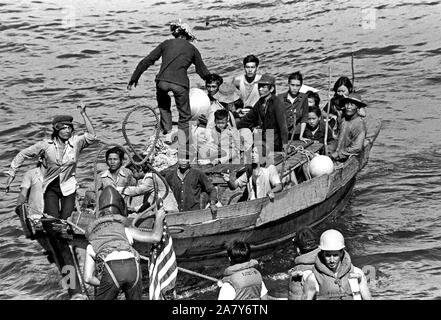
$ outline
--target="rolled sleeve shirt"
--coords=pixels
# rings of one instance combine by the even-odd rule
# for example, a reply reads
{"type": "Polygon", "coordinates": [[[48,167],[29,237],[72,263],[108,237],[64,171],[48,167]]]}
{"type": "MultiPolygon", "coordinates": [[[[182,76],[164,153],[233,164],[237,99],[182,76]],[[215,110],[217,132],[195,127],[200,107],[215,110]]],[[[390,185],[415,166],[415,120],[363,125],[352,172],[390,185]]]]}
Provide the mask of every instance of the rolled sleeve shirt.
{"type": "Polygon", "coordinates": [[[261,167],[258,173],[256,181],[256,187],[253,186],[252,180],[252,176],[248,176],[247,172],[243,173],[236,181],[237,185],[240,187],[246,186],[248,191],[248,200],[266,197],[269,191],[274,187],[281,182],[277,169],[274,165],[270,165],[266,168],[261,167]]]}
{"type": "Polygon", "coordinates": [[[338,153],[337,159],[343,159],[347,158],[352,155],[357,155],[363,150],[366,133],[366,126],[364,121],[357,114],[350,120],[344,119],[341,124],[340,127],[336,152],[338,153]]]}
{"type": "Polygon", "coordinates": [[[131,171],[127,168],[121,167],[118,171],[118,173],[116,179],[112,175],[109,170],[105,170],[99,177],[98,186],[98,190],[101,190],[108,186],[113,186],[114,188],[123,187],[129,186],[132,182],[133,175],[131,171]]]}
{"type": "Polygon", "coordinates": [[[192,211],[201,209],[201,205],[200,198],[201,192],[205,192],[209,194],[211,203],[215,203],[217,199],[215,194],[213,185],[205,174],[201,171],[195,168],[191,168],[182,175],[178,169],[172,171],[165,177],[172,190],[178,205],[179,211],[192,211]]]}
{"type": "Polygon", "coordinates": [[[75,192],[76,188],[76,181],[75,177],[76,167],[79,155],[82,150],[91,144],[96,140],[96,136],[86,133],[82,135],[73,136],[68,140],[65,143],[63,150],[61,151],[53,139],[46,139],[35,144],[19,152],[12,162],[8,174],[13,176],[17,170],[23,163],[25,159],[29,159],[37,156],[41,150],[44,150],[47,163],[47,167],[43,181],[43,193],[49,184],[59,176],[60,186],[63,196],[69,195],[75,192]]]}

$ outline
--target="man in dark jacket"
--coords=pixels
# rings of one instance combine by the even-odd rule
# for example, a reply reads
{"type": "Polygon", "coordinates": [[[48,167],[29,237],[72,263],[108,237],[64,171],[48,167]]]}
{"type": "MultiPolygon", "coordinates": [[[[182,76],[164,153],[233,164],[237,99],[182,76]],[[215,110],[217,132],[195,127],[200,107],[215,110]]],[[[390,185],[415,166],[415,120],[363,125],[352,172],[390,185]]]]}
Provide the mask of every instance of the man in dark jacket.
{"type": "Polygon", "coordinates": [[[288,83],[289,89],[287,92],[283,93],[278,96],[283,102],[286,114],[287,124],[289,132],[289,137],[293,134],[301,140],[304,141],[303,134],[305,130],[308,119],[308,100],[306,94],[300,93],[300,89],[303,84],[303,77],[301,73],[297,71],[293,73],[288,76],[288,83]]]}
{"type": "Polygon", "coordinates": [[[275,78],[265,73],[258,82],[258,86],[260,98],[258,102],[254,106],[240,121],[237,126],[238,129],[245,128],[253,129],[259,127],[262,129],[262,138],[266,146],[266,152],[263,154],[268,154],[269,151],[281,151],[285,149],[288,142],[288,131],[284,107],[282,102],[275,94],[276,90],[275,85],[275,78]],[[273,130],[274,134],[274,149],[268,148],[272,142],[266,140],[266,135],[268,130],[273,130]]]}
{"type": "Polygon", "coordinates": [[[209,71],[202,60],[200,53],[196,47],[191,43],[195,38],[187,24],[178,22],[170,25],[171,33],[176,38],[166,40],[154,49],[148,56],[141,60],[133,73],[127,88],[130,90],[133,84],[136,88],[140,75],[162,57],[162,62],[160,70],[155,79],[156,83],[157,97],[158,106],[161,114],[160,127],[164,134],[170,132],[172,128],[171,100],[168,92],[172,91],[174,96],[177,108],[179,112],[178,129],[184,132],[188,143],[189,133],[189,122],[191,118],[191,114],[189,100],[189,81],[187,71],[191,64],[194,64],[198,75],[203,79],[209,75],[209,71]]]}

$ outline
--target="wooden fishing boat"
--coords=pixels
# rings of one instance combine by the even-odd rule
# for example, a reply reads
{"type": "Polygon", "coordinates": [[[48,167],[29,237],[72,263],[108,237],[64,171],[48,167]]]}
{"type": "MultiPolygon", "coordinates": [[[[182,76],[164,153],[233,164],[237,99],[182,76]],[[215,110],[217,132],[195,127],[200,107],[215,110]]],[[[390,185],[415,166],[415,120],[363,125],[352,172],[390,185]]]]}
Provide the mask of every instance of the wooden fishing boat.
{"type": "MultiPolygon", "coordinates": [[[[237,203],[237,194],[233,194],[224,206],[218,208],[217,216],[213,216],[209,209],[168,214],[166,220],[171,231],[176,255],[179,262],[199,261],[201,263],[210,259],[225,255],[226,245],[231,241],[237,239],[248,241],[252,246],[254,255],[257,256],[262,252],[294,237],[297,230],[305,226],[315,226],[343,209],[347,203],[356,180],[357,173],[367,164],[371,148],[380,131],[381,121],[368,122],[368,132],[362,153],[358,156],[351,157],[331,174],[308,179],[302,179],[302,167],[308,160],[302,149],[314,153],[320,152],[324,145],[317,143],[305,143],[294,141],[292,150],[285,159],[280,155],[275,156],[275,163],[279,171],[284,167],[282,180],[284,184],[284,190],[276,195],[274,201],[264,198],[237,203]],[[299,178],[294,182],[292,178],[294,173],[299,178]]],[[[47,217],[42,219],[38,226],[32,224],[24,209],[20,219],[27,236],[38,241],[48,254],[49,261],[55,262],[61,271],[65,265],[74,265],[80,275],[78,259],[75,253],[75,248],[85,248],[87,244],[84,231],[89,223],[96,218],[92,210],[84,210],[78,207],[67,222],[47,217]]],[[[244,165],[200,166],[212,180],[215,185],[225,184],[222,178],[222,172],[243,170],[244,165]]],[[[136,227],[150,229],[153,219],[149,216],[136,220],[136,227]]],[[[135,247],[141,254],[148,255],[150,246],[136,244],[135,247]]]]}

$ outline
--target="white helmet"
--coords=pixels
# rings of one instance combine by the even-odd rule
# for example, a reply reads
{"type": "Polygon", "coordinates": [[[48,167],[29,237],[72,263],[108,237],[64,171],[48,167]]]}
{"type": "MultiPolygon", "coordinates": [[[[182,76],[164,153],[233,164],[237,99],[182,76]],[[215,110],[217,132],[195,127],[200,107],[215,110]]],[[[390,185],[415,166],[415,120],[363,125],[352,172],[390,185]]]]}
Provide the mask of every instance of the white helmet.
{"type": "Polygon", "coordinates": [[[338,231],[333,229],[331,229],[322,233],[321,237],[320,238],[320,243],[319,247],[321,250],[328,251],[337,251],[342,249],[345,248],[344,238],[342,234],[338,231]]]}

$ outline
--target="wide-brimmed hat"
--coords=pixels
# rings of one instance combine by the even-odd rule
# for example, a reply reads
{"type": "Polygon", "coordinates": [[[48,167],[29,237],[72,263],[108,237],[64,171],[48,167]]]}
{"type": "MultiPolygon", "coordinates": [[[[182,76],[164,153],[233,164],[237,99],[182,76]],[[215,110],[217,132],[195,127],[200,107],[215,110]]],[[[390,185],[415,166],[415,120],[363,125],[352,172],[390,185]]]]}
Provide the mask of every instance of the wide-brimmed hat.
{"type": "Polygon", "coordinates": [[[266,84],[275,85],[276,81],[275,82],[275,77],[272,76],[267,73],[266,73],[261,76],[262,77],[258,80],[258,84],[266,84]]]}
{"type": "Polygon", "coordinates": [[[351,93],[347,96],[342,98],[342,103],[351,102],[359,107],[366,107],[367,105],[367,104],[363,102],[360,94],[356,93],[351,93]]]}
{"type": "Polygon", "coordinates": [[[219,87],[219,91],[213,96],[220,102],[227,103],[231,103],[236,101],[241,98],[240,97],[238,92],[236,88],[233,84],[229,83],[224,83],[219,87]]]}
{"type": "Polygon", "coordinates": [[[170,30],[173,32],[178,31],[182,32],[187,35],[188,39],[192,41],[196,39],[195,35],[192,32],[190,26],[186,23],[184,23],[180,20],[176,22],[172,22],[170,25],[170,30]]]}
{"type": "Polygon", "coordinates": [[[52,123],[53,127],[58,126],[65,124],[68,125],[73,126],[73,117],[69,115],[56,115],[53,119],[52,123]]]}

